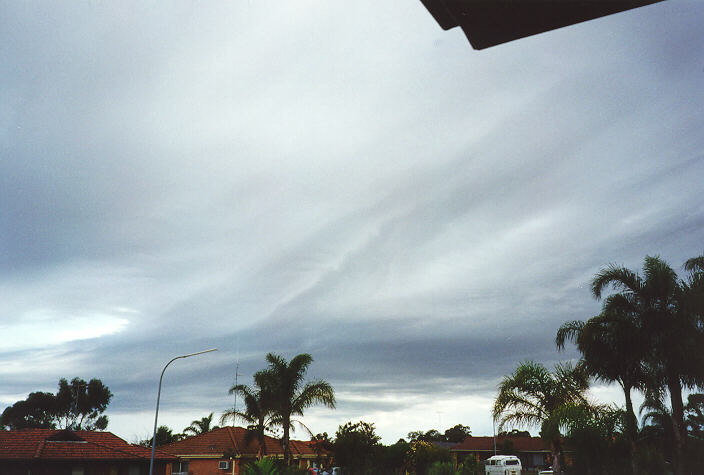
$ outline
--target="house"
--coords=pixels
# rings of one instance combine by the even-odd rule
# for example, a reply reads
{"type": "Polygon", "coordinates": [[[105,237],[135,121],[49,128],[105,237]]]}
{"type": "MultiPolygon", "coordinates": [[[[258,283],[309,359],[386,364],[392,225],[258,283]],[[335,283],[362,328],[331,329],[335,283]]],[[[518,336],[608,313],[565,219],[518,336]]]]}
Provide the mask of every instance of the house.
{"type": "MultiPolygon", "coordinates": [[[[5,475],[144,475],[148,473],[151,454],[151,449],[131,444],[109,432],[60,430],[52,429],[23,429],[12,431],[0,431],[0,474],[5,475]]],[[[177,458],[159,450],[155,454],[154,475],[169,475],[170,466],[177,458]]]]}
{"type": "MultiPolygon", "coordinates": [[[[501,454],[510,453],[519,457],[523,468],[531,471],[549,466],[551,452],[548,445],[539,437],[514,436],[496,437],[496,453],[501,454]]],[[[477,437],[469,436],[462,442],[449,449],[457,462],[461,463],[469,455],[479,461],[483,461],[495,454],[494,437],[477,437]]]]}
{"type": "MultiPolygon", "coordinates": [[[[172,475],[197,475],[228,474],[237,475],[248,463],[257,459],[261,456],[283,458],[283,449],[279,440],[265,435],[263,448],[255,438],[249,439],[245,437],[247,430],[241,427],[234,427],[228,426],[215,429],[209,432],[195,436],[162,446],[160,449],[181,459],[172,466],[172,475]]],[[[331,453],[314,442],[306,441],[291,440],[290,445],[292,457],[298,467],[306,468],[323,463],[328,465],[331,459],[331,453]]]]}

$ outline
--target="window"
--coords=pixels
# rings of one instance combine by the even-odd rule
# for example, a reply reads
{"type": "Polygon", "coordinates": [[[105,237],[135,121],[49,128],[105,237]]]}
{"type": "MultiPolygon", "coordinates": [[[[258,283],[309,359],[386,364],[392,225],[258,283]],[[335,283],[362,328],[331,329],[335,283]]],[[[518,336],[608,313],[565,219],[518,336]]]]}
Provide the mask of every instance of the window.
{"type": "Polygon", "coordinates": [[[517,460],[506,460],[505,464],[508,465],[519,465],[519,461],[517,460]]]}
{"type": "Polygon", "coordinates": [[[218,468],[221,470],[226,470],[230,468],[229,465],[230,462],[228,461],[220,461],[219,464],[218,468]]]}
{"type": "Polygon", "coordinates": [[[188,462],[174,462],[172,465],[172,475],[188,475],[188,462]]]}

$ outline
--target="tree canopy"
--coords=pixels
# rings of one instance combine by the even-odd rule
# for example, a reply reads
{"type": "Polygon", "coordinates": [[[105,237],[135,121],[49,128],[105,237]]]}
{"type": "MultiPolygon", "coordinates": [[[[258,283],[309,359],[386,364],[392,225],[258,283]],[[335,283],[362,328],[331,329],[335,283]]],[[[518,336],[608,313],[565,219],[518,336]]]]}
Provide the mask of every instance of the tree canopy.
{"type": "MultiPolygon", "coordinates": [[[[181,434],[174,434],[172,429],[165,425],[160,425],[156,431],[156,448],[179,440],[184,436],[181,434]]],[[[152,437],[139,441],[139,445],[146,447],[152,447],[152,437]]]]}
{"type": "Polygon", "coordinates": [[[431,429],[425,432],[420,430],[412,431],[407,434],[407,437],[410,442],[420,441],[433,442],[447,442],[458,443],[463,441],[466,437],[471,436],[471,430],[469,426],[465,426],[461,424],[457,424],[441,433],[436,429],[431,429]]]}
{"type": "Polygon", "coordinates": [[[107,428],[108,418],[104,413],[112,397],[112,392],[98,379],[92,379],[88,382],[76,377],[69,381],[63,377],[59,382],[57,393],[39,392],[30,393],[25,400],[19,401],[5,409],[0,417],[0,426],[12,429],[33,428],[56,428],[76,430],[103,430],[107,428]]]}
{"type": "Polygon", "coordinates": [[[369,423],[362,421],[354,423],[350,422],[340,425],[335,435],[335,439],[333,443],[333,448],[337,463],[347,468],[352,475],[366,473],[367,470],[371,469],[374,463],[379,445],[380,438],[375,432],[375,428],[373,423],[369,423]]]}

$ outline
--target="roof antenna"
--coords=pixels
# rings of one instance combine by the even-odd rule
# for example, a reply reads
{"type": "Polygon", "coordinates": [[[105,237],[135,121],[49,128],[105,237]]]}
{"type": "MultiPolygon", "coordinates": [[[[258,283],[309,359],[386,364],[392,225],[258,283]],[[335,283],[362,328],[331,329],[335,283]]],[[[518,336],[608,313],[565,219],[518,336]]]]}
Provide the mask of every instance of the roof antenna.
{"type": "MultiPolygon", "coordinates": [[[[237,348],[237,356],[234,383],[235,388],[238,384],[239,368],[239,362],[240,358],[239,351],[239,337],[238,335],[237,348]]],[[[233,427],[235,427],[236,416],[237,412],[237,391],[235,391],[234,394],[233,418],[233,427]]]]}

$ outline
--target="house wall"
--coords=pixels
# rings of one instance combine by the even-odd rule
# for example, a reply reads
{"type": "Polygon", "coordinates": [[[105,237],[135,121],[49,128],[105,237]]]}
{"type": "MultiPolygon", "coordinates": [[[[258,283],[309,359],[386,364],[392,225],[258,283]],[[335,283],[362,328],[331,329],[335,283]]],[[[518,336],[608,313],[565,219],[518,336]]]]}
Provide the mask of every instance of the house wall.
{"type": "Polygon", "coordinates": [[[249,461],[249,459],[242,461],[238,459],[234,460],[230,460],[230,468],[226,470],[219,469],[219,462],[227,459],[222,458],[204,459],[193,459],[183,458],[184,461],[188,461],[188,475],[239,475],[241,468],[245,466],[249,461]]]}
{"type": "MultiPolygon", "coordinates": [[[[232,461],[230,469],[226,470],[219,469],[219,462],[226,459],[222,458],[198,459],[191,459],[182,455],[182,461],[188,461],[188,475],[239,475],[246,465],[251,462],[256,460],[256,458],[239,458],[232,461]]],[[[315,460],[309,459],[295,459],[294,465],[304,469],[310,467],[315,460]]],[[[170,473],[165,475],[170,475],[170,473]]],[[[329,458],[328,463],[329,466],[329,458]]]]}
{"type": "MultiPolygon", "coordinates": [[[[138,467],[138,471],[139,475],[147,475],[149,471],[149,462],[140,464],[120,462],[83,462],[79,461],[71,462],[11,462],[0,461],[0,475],[71,475],[74,468],[82,467],[84,470],[84,475],[133,475],[134,471],[130,471],[130,467],[138,467]]],[[[155,463],[153,475],[170,475],[170,464],[159,463],[155,463]]]]}

